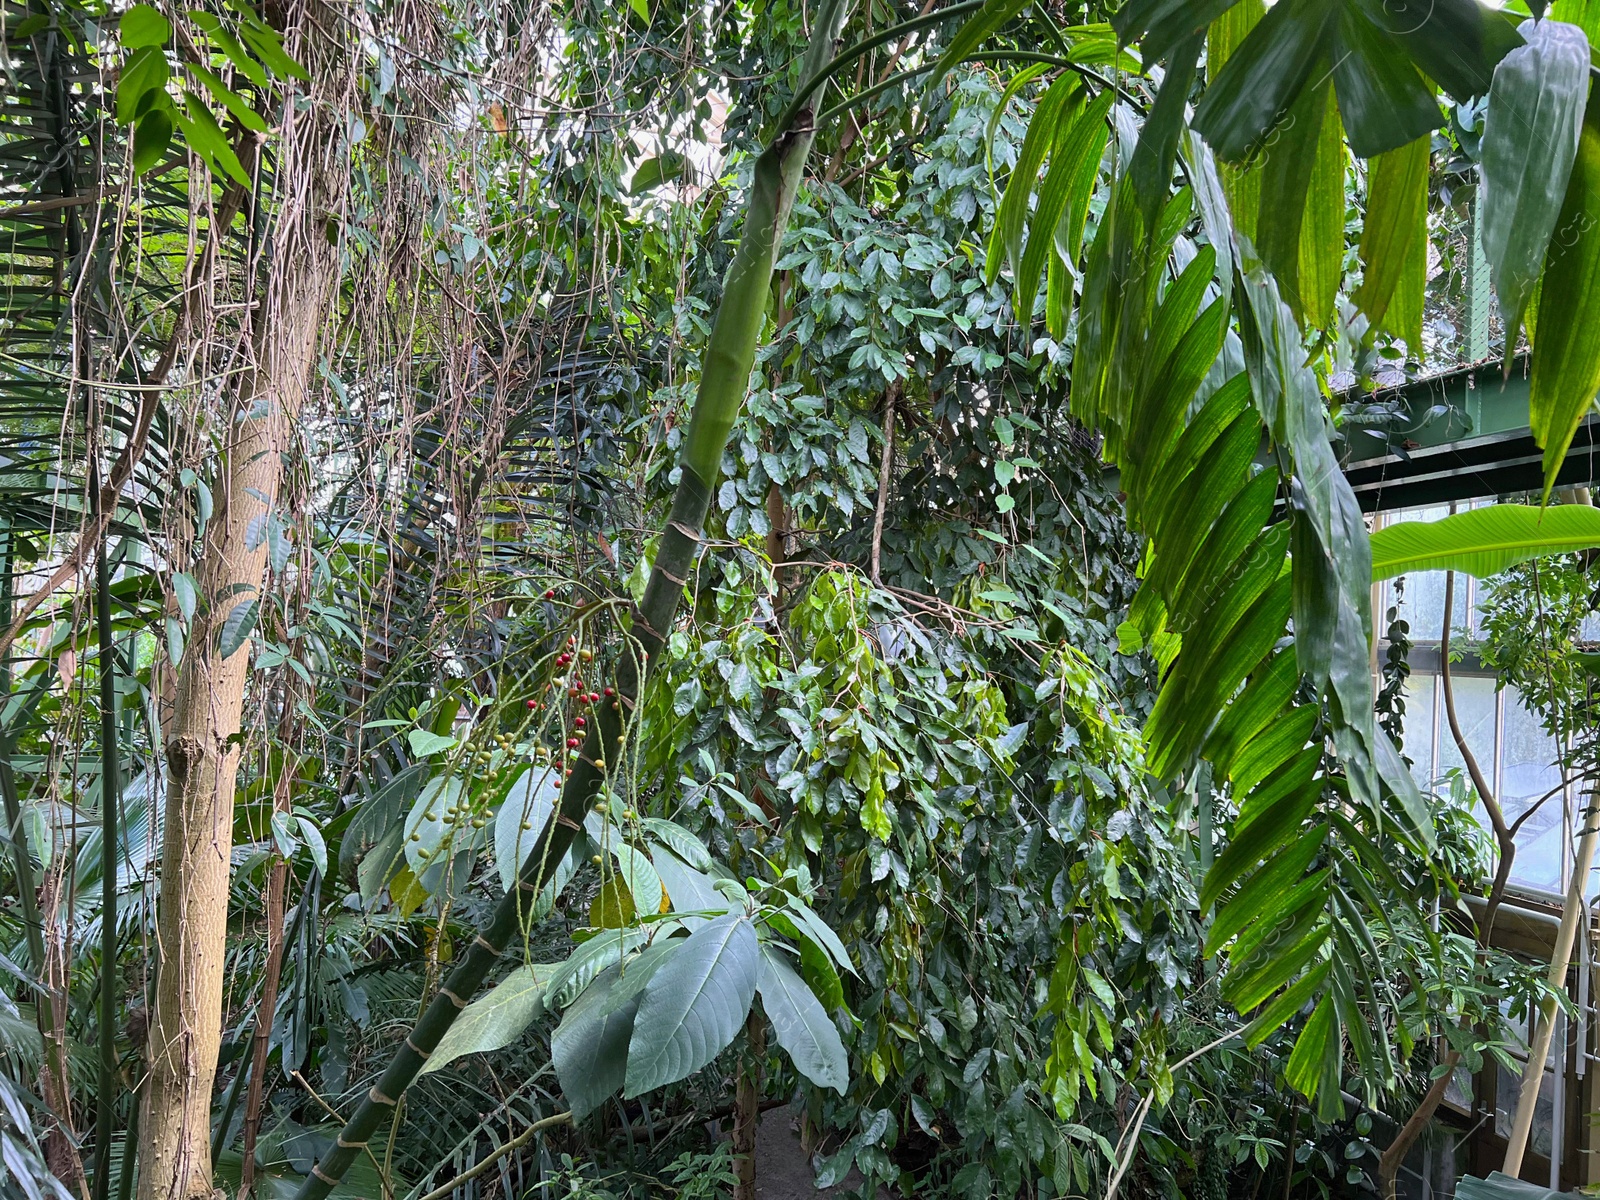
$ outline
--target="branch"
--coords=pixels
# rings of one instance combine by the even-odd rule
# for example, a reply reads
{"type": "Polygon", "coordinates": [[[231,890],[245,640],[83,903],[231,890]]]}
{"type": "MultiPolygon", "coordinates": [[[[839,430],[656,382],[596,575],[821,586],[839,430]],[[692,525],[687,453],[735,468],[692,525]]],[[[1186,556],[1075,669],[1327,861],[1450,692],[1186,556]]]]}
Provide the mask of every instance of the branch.
{"type": "Polygon", "coordinates": [[[573,1114],[569,1111],[564,1111],[533,1123],[525,1130],[496,1149],[479,1162],[456,1177],[422,1196],[418,1200],[441,1200],[460,1187],[486,1172],[495,1162],[523,1146],[542,1130],[560,1124],[570,1123],[573,1114]]]}
{"type": "Polygon", "coordinates": [[[874,585],[881,585],[880,561],[881,543],[887,501],[893,464],[895,411],[897,402],[903,394],[903,382],[897,379],[888,385],[885,392],[884,442],[880,463],[878,490],[871,541],[870,562],[870,577],[874,585]]]}

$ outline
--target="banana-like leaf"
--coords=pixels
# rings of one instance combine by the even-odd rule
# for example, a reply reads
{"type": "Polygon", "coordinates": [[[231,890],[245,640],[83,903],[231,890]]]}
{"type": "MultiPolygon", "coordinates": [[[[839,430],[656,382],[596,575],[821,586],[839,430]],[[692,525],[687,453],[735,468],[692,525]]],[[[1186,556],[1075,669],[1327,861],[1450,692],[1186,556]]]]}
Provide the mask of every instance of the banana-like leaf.
{"type": "Polygon", "coordinates": [[[1364,280],[1353,298],[1355,303],[1376,324],[1380,324],[1399,284],[1415,239],[1426,239],[1426,208],[1430,147],[1430,138],[1424,137],[1377,157],[1370,165],[1367,210],[1359,248],[1364,280]]]}
{"type": "Polygon", "coordinates": [[[765,1013],[778,1043],[789,1055],[797,1070],[818,1087],[831,1088],[843,1094],[848,1086],[848,1058],[834,1023],[821,1003],[802,979],[774,948],[762,947],[757,986],[765,1013]]]}
{"type": "Polygon", "coordinates": [[[1407,521],[1387,526],[1372,536],[1374,579],[1386,579],[1419,571],[1454,570],[1484,578],[1534,558],[1600,547],[1600,510],[1587,505],[1561,505],[1541,509],[1532,505],[1500,504],[1463,512],[1431,522],[1407,521]]]}
{"type": "Polygon", "coordinates": [[[1593,45],[1600,45],[1600,0],[1556,0],[1546,15],[1552,20],[1571,23],[1580,27],[1593,45]]]}
{"type": "Polygon", "coordinates": [[[1600,305],[1600,88],[1591,93],[1563,206],[1548,248],[1540,295],[1540,314],[1531,363],[1530,422],[1535,440],[1544,449],[1545,495],[1547,499],[1578,425],[1593,407],[1600,384],[1600,336],[1596,336],[1595,313],[1600,305]]]}
{"type": "Polygon", "coordinates": [[[1589,80],[1590,47],[1579,27],[1548,20],[1523,23],[1527,43],[1507,54],[1495,70],[1483,129],[1481,167],[1484,188],[1482,239],[1504,322],[1509,355],[1543,264],[1562,207],[1578,145],[1589,80]]]}
{"type": "Polygon", "coordinates": [[[652,978],[644,991],[634,1022],[628,1053],[625,1094],[630,1098],[677,1081],[705,1066],[736,1037],[754,1000],[760,959],[759,943],[750,921],[741,913],[731,913],[711,921],[691,934],[652,978]]]}
{"type": "Polygon", "coordinates": [[[546,987],[557,969],[556,964],[527,964],[516,969],[484,996],[468,1005],[445,1033],[421,1070],[423,1074],[438,1070],[463,1055],[497,1050],[511,1043],[543,1012],[546,987]]]}

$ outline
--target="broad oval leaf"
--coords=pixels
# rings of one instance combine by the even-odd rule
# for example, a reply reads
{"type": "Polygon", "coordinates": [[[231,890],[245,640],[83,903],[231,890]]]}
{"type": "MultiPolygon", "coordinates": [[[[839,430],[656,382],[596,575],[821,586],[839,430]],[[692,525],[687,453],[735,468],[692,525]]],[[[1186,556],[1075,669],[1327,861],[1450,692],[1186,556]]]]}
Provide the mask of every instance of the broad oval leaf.
{"type": "Polygon", "coordinates": [[[1484,185],[1482,240],[1508,334],[1507,345],[1512,346],[1540,272],[1562,206],[1577,148],[1588,86],[1589,44],[1581,28],[1555,21],[1527,22],[1521,25],[1526,44],[1508,53],[1495,70],[1483,129],[1481,167],[1484,185]]]}
{"type": "Polygon", "coordinates": [[[170,23],[156,8],[146,3],[136,3],[124,12],[119,23],[120,40],[125,48],[153,47],[163,45],[171,38],[172,30],[170,23]]]}
{"type": "Polygon", "coordinates": [[[404,824],[404,852],[408,864],[419,879],[439,858],[441,849],[456,825],[464,792],[460,778],[439,776],[428,781],[413,804],[404,824]]]}
{"type": "Polygon", "coordinates": [[[848,1061],[838,1031],[817,997],[782,957],[769,946],[761,949],[758,987],[764,1010],[779,1044],[788,1054],[798,1071],[817,1086],[844,1093],[848,1083],[848,1061]]]}
{"type": "Polygon", "coordinates": [[[758,941],[750,921],[740,912],[714,919],[693,933],[651,979],[638,1008],[629,1048],[625,1095],[631,1098],[682,1079],[708,1064],[738,1033],[754,999],[760,954],[758,941]]]}
{"type": "Polygon", "coordinates": [[[712,865],[711,856],[699,838],[689,831],[676,823],[660,818],[647,817],[640,820],[643,829],[667,847],[679,858],[698,871],[708,871],[712,865]]]}
{"type": "MultiPolygon", "coordinates": [[[[637,928],[602,932],[581,944],[555,971],[549,980],[547,994],[549,1008],[566,1008],[604,969],[623,963],[650,937],[651,931],[637,928]]],[[[657,924],[653,930],[664,938],[669,931],[657,924]]]]}
{"type": "Polygon", "coordinates": [[[462,1055],[499,1049],[511,1043],[544,1011],[544,999],[547,986],[557,968],[555,964],[527,964],[514,971],[486,995],[468,1005],[446,1031],[422,1068],[421,1075],[437,1070],[462,1055]]]}
{"type": "Polygon", "coordinates": [[[576,1119],[581,1119],[620,1089],[624,1084],[629,1044],[641,991],[665,958],[683,943],[665,940],[649,948],[629,963],[606,968],[569,1008],[551,1038],[552,1059],[563,1091],[576,1119]]]}
{"type": "Polygon", "coordinates": [[[1462,512],[1433,522],[1403,521],[1372,534],[1373,577],[1376,581],[1418,571],[1455,570],[1483,578],[1525,561],[1544,556],[1600,547],[1600,511],[1588,505],[1564,505],[1541,509],[1529,505],[1501,504],[1462,512]]]}
{"type": "MultiPolygon", "coordinates": [[[[515,883],[523,861],[532,850],[560,797],[560,783],[554,768],[528,769],[513,782],[496,816],[494,839],[496,863],[503,888],[509,892],[515,883]]],[[[559,867],[546,868],[559,878],[559,867]]]]}
{"type": "Polygon", "coordinates": [[[686,926],[692,929],[712,918],[695,913],[723,914],[729,910],[731,903],[715,886],[710,876],[687,865],[668,849],[659,846],[653,853],[653,864],[664,887],[666,897],[673,911],[685,915],[681,918],[686,926]]]}
{"type": "Polygon", "coordinates": [[[642,916],[661,912],[663,903],[663,883],[647,855],[620,841],[618,835],[613,834],[612,852],[617,861],[619,878],[630,894],[636,912],[642,916]]]}

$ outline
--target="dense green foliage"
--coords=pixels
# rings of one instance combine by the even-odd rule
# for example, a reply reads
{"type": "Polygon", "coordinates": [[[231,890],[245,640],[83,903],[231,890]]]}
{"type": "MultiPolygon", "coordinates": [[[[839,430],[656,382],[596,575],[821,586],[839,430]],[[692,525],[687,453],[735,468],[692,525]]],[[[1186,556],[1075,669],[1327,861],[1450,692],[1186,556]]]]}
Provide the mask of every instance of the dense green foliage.
{"type": "Polygon", "coordinates": [[[1368,0],[964,6],[926,20],[910,5],[648,4],[351,9],[297,63],[270,7],[110,14],[44,0],[7,9],[0,190],[0,445],[7,645],[0,770],[8,823],[0,960],[19,982],[0,995],[0,1128],[17,1195],[51,1195],[50,1134],[105,1120],[84,1158],[96,1197],[128,1192],[136,1159],[176,669],[213,613],[222,656],[251,655],[239,751],[214,1147],[218,1178],[234,1188],[252,1152],[259,1190],[332,1187],[345,1196],[712,1196],[738,1185],[738,1160],[705,1126],[792,1101],[822,1182],[945,1196],[1360,1194],[1376,1188],[1379,1149],[1422,1099],[1440,1053],[1504,1061],[1542,972],[1480,944],[1461,896],[1482,893],[1495,865],[1465,781],[1420,793],[1404,759],[1404,628],[1374,689],[1372,580],[1436,563],[1491,574],[1486,659],[1545,717],[1574,780],[1594,774],[1589,563],[1546,556],[1595,544],[1587,512],[1498,509],[1371,540],[1338,465],[1341,442],[1385,420],[1383,404],[1347,405],[1335,379],[1423,358],[1431,247],[1457,226],[1449,190],[1482,167],[1486,250],[1508,318],[1499,350],[1533,330],[1534,429],[1555,464],[1600,385],[1592,336],[1596,123],[1578,26],[1517,26],[1471,0],[1441,4],[1426,32],[1390,32],[1368,0]],[[332,117],[326,226],[339,277],[276,505],[247,535],[268,566],[238,594],[204,595],[198,583],[227,507],[229,430],[264,310],[262,243],[308,166],[278,152],[279,107],[332,117]],[[801,105],[823,11],[844,19],[843,48],[907,21],[801,105]],[[1552,125],[1548,150],[1504,137],[1508,112],[1552,125]],[[258,1021],[267,1070],[250,1080],[258,1021]],[[84,565],[110,569],[98,601],[84,565]]]}

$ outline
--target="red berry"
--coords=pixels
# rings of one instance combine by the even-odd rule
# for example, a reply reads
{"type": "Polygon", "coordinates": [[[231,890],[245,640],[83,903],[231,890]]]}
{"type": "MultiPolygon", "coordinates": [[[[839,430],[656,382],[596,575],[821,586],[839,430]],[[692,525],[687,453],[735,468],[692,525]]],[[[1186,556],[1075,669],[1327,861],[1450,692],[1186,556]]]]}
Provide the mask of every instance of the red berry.
{"type": "Polygon", "coordinates": [[[588,703],[593,704],[600,698],[598,693],[591,693],[587,696],[588,703]]]}
{"type": "Polygon", "coordinates": [[[574,719],[575,727],[582,729],[586,724],[585,717],[579,716],[574,719]]]}
{"type": "Polygon", "coordinates": [[[574,737],[567,739],[568,748],[576,748],[581,744],[579,738],[574,737]]]}
{"type": "Polygon", "coordinates": [[[526,701],[526,707],[530,710],[535,710],[538,706],[538,702],[534,699],[531,698],[526,701]]]}
{"type": "Polygon", "coordinates": [[[613,687],[607,686],[604,690],[604,695],[609,698],[614,696],[615,692],[613,687]]]}

